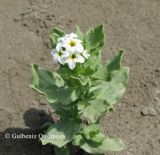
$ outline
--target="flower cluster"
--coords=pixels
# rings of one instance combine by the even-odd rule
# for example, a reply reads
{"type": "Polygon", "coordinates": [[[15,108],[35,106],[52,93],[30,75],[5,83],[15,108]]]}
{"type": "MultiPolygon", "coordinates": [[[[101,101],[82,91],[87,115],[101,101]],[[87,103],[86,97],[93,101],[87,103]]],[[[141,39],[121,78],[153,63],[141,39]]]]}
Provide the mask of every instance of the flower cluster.
{"type": "Polygon", "coordinates": [[[76,63],[84,63],[85,61],[90,55],[86,49],[85,50],[81,40],[79,40],[77,34],[75,33],[69,33],[71,34],[67,34],[63,37],[59,38],[55,49],[53,49],[51,53],[55,62],[55,63],[59,63],[63,65],[67,63],[70,69],[72,70],[76,67],[76,63]]]}

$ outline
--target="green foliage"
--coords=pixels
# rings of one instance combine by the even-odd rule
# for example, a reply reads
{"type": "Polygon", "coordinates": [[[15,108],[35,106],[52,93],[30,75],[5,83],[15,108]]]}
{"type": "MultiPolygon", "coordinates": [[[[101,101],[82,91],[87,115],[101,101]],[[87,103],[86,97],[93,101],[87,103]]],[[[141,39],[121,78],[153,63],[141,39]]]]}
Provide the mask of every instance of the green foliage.
{"type": "Polygon", "coordinates": [[[44,69],[38,68],[38,66],[34,64],[32,66],[33,79],[32,77],[32,83],[31,87],[40,93],[44,94],[46,97],[49,103],[60,103],[65,105],[75,101],[79,96],[79,91],[77,91],[72,88],[67,86],[65,82],[58,73],[52,72],[44,69]]]}
{"type": "Polygon", "coordinates": [[[63,119],[61,120],[57,123],[56,124],[52,124],[48,129],[45,136],[47,137],[41,138],[41,140],[43,145],[50,144],[56,145],[56,146],[60,148],[65,146],[66,144],[72,140],[74,135],[79,132],[80,128],[80,124],[74,120],[63,119]],[[52,137],[53,136],[55,137],[52,137]]]}
{"type": "MultiPolygon", "coordinates": [[[[123,149],[123,144],[121,140],[117,138],[110,138],[101,133],[100,127],[99,123],[101,118],[107,113],[112,110],[114,105],[120,98],[124,93],[126,89],[128,81],[129,72],[129,68],[121,66],[121,63],[124,52],[121,49],[118,53],[112,60],[107,62],[103,64],[101,62],[101,51],[103,47],[104,43],[104,31],[103,25],[100,25],[95,28],[92,28],[84,34],[82,32],[78,26],[76,32],[80,40],[82,40],[85,48],[89,51],[90,55],[86,62],[82,64],[78,64],[74,70],[70,70],[67,65],[61,65],[57,71],[55,72],[40,68],[34,64],[32,66],[32,83],[31,87],[35,90],[44,95],[49,103],[54,109],[56,114],[60,116],[60,120],[55,124],[46,123],[47,129],[45,133],[47,137],[41,139],[43,145],[50,144],[55,146],[55,151],[56,155],[69,155],[68,143],[78,146],[87,152],[93,154],[103,154],[108,151],[119,151],[123,149]],[[62,135],[64,137],[58,138],[51,138],[49,137],[62,135]],[[81,119],[85,117],[85,120],[81,119]]],[[[52,32],[51,37],[52,47],[55,48],[58,38],[59,38],[65,35],[65,32],[59,29],[55,28],[52,32]]]]}
{"type": "Polygon", "coordinates": [[[77,25],[76,29],[77,28],[76,34],[77,34],[79,39],[83,41],[84,40],[84,36],[79,27],[77,25]]]}
{"type": "Polygon", "coordinates": [[[98,26],[94,29],[91,28],[87,33],[86,31],[84,42],[85,45],[87,50],[90,51],[91,56],[88,58],[87,62],[82,65],[82,68],[79,69],[79,74],[81,74],[81,70],[83,69],[84,71],[82,72],[87,73],[88,73],[88,69],[89,70],[90,70],[89,72],[93,73],[97,70],[101,62],[101,50],[104,44],[104,34],[103,25],[100,25],[98,26]],[[86,69],[87,67],[87,70],[86,69]]]}
{"type": "Polygon", "coordinates": [[[59,37],[63,37],[65,34],[65,32],[57,28],[54,28],[52,31],[51,36],[51,40],[52,48],[56,48],[55,47],[57,43],[57,41],[59,37]]]}
{"type": "Polygon", "coordinates": [[[78,104],[78,108],[81,114],[91,122],[94,123],[98,122],[101,117],[109,110],[109,105],[108,105],[102,100],[95,99],[97,100],[84,101],[80,101],[78,104]],[[97,107],[98,104],[98,109],[97,107]]]}
{"type": "Polygon", "coordinates": [[[100,25],[95,28],[96,29],[91,28],[85,35],[85,41],[86,47],[88,50],[92,50],[90,51],[94,53],[96,52],[98,55],[98,50],[99,50],[103,47],[104,43],[104,35],[103,28],[104,26],[102,25],[100,25]]]}
{"type": "Polygon", "coordinates": [[[120,139],[116,138],[110,138],[105,136],[104,134],[100,133],[100,128],[98,124],[91,124],[90,126],[86,127],[84,127],[82,133],[75,135],[72,144],[75,145],[79,146],[87,152],[93,154],[103,154],[108,151],[118,151],[122,150],[124,145],[122,141],[120,139]]]}

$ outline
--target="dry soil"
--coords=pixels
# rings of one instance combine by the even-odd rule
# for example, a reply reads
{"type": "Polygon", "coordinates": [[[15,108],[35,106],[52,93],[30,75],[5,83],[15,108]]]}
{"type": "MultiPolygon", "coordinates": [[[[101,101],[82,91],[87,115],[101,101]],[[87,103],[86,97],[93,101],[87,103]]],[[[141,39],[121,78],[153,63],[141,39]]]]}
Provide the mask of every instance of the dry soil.
{"type": "Polygon", "coordinates": [[[68,32],[74,31],[77,24],[84,32],[92,26],[95,26],[101,23],[105,23],[105,32],[106,34],[105,47],[103,51],[103,60],[111,59],[118,50],[122,48],[126,50],[123,64],[131,68],[129,85],[126,93],[115,107],[115,112],[110,114],[103,119],[102,123],[104,133],[108,135],[121,137],[124,141],[126,147],[123,151],[115,153],[110,153],[107,155],[160,155],[160,0],[0,0],[0,130],[1,134],[0,141],[0,155],[50,155],[54,153],[50,146],[42,146],[37,140],[17,140],[3,138],[5,133],[19,133],[30,134],[39,132],[38,128],[45,122],[52,119],[50,115],[52,111],[47,105],[46,101],[29,87],[31,80],[31,64],[36,63],[45,68],[55,69],[50,53],[51,49],[49,39],[50,30],[54,27],[58,27],[68,32]]]}

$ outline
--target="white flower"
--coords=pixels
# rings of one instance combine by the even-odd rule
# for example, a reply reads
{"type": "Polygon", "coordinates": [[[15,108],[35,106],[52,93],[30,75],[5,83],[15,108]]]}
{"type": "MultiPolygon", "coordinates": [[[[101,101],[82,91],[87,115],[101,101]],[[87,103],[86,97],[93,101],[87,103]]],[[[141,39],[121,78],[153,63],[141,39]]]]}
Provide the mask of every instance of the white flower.
{"type": "Polygon", "coordinates": [[[58,62],[61,64],[65,64],[64,57],[63,59],[64,53],[61,48],[59,48],[55,47],[57,48],[52,50],[51,54],[53,57],[55,63],[59,63],[58,62]]]}
{"type": "Polygon", "coordinates": [[[65,59],[64,57],[66,64],[67,62],[69,67],[72,71],[75,67],[77,62],[78,63],[84,63],[85,60],[84,57],[83,57],[78,53],[80,52],[74,51],[70,52],[71,53],[67,52],[64,54],[65,59]]]}
{"type": "Polygon", "coordinates": [[[69,38],[64,41],[64,45],[68,51],[78,51],[76,52],[80,51],[79,52],[84,50],[82,43],[82,41],[78,39],[70,38],[69,38]]]}
{"type": "Polygon", "coordinates": [[[62,42],[68,39],[74,39],[78,38],[77,34],[75,33],[69,33],[71,34],[66,34],[64,37],[58,38],[58,42],[62,42]]]}
{"type": "Polygon", "coordinates": [[[84,50],[79,53],[85,58],[88,59],[88,58],[90,55],[87,50],[84,50]]]}
{"type": "Polygon", "coordinates": [[[77,34],[72,32],[72,33],[66,35],[65,34],[66,38],[70,38],[74,39],[78,38],[77,34]]]}
{"type": "Polygon", "coordinates": [[[63,64],[63,65],[67,63],[70,69],[72,70],[76,67],[76,63],[84,63],[86,58],[87,60],[90,55],[87,50],[84,49],[83,45],[81,40],[79,40],[77,34],[73,33],[69,33],[71,34],[68,34],[63,37],[59,38],[56,46],[55,49],[53,49],[51,53],[55,62],[58,63],[63,64]]]}

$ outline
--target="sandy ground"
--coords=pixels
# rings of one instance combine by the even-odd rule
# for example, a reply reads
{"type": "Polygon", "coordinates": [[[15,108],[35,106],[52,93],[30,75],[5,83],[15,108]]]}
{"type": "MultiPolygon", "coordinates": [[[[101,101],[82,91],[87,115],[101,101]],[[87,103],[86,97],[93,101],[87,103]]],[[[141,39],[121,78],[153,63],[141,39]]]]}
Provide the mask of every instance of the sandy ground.
{"type": "Polygon", "coordinates": [[[35,92],[28,87],[31,82],[31,63],[35,63],[39,64],[43,67],[51,68],[55,68],[50,55],[49,33],[53,27],[59,27],[69,32],[74,31],[77,24],[84,32],[90,27],[101,23],[105,23],[106,43],[103,52],[103,60],[109,59],[121,48],[127,49],[126,51],[123,63],[131,67],[130,80],[127,92],[115,108],[116,112],[110,114],[103,119],[102,123],[104,132],[109,135],[122,137],[126,146],[123,152],[111,153],[107,155],[160,155],[160,17],[160,0],[69,0],[0,0],[0,130],[1,134],[0,141],[0,155],[50,155],[54,153],[50,146],[43,146],[35,140],[14,140],[4,138],[5,133],[26,133],[30,134],[39,132],[37,129],[46,121],[51,119],[50,113],[51,111],[44,100],[35,92]]]}

